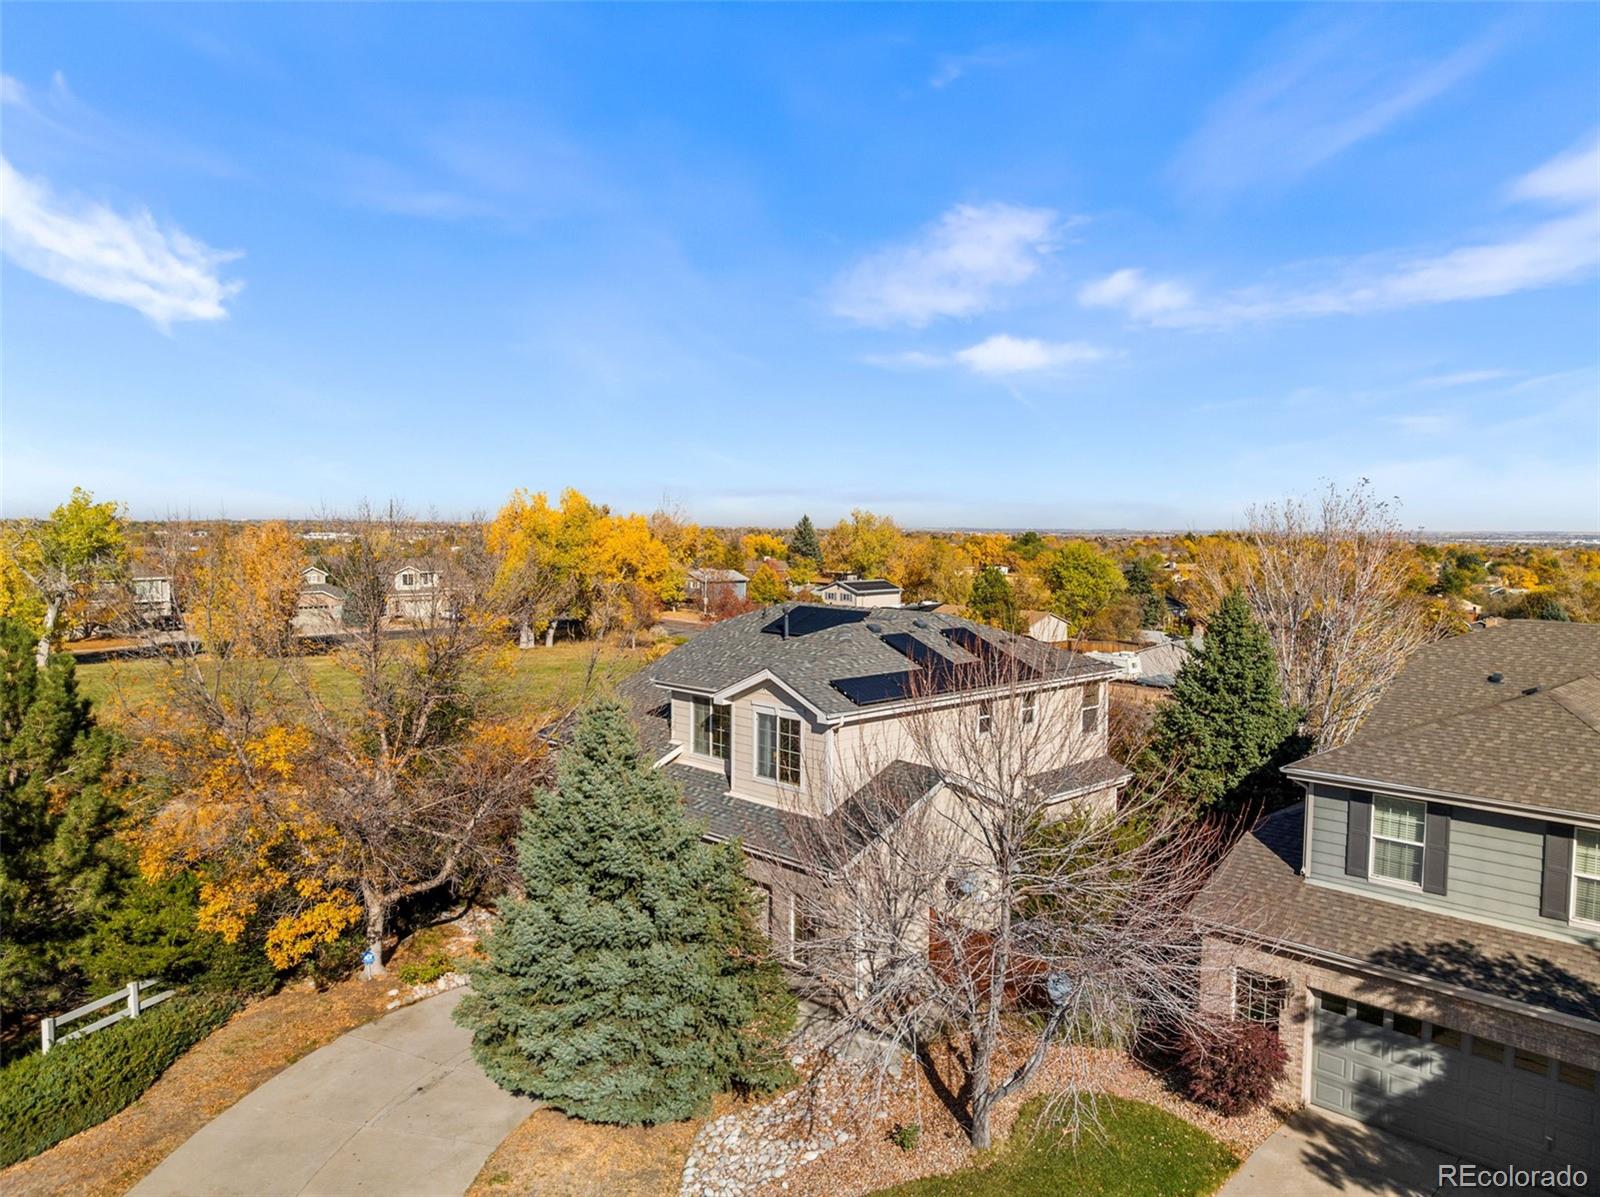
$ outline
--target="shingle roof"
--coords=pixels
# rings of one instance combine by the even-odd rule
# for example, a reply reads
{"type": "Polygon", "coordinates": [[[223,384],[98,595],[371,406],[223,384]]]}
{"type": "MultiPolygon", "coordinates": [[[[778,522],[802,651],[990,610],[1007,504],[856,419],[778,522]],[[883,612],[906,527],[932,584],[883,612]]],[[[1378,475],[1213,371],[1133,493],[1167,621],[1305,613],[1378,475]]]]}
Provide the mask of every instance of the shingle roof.
{"type": "Polygon", "coordinates": [[[300,587],[300,594],[318,594],[341,600],[349,598],[347,592],[337,586],[325,584],[305,584],[300,587]]]}
{"type": "Polygon", "coordinates": [[[714,583],[721,582],[745,582],[749,580],[742,572],[731,569],[695,568],[688,571],[688,577],[697,581],[714,583]]]}
{"type": "Polygon", "coordinates": [[[1133,776],[1126,767],[1110,756],[1102,756],[1033,775],[1029,780],[1046,797],[1118,785],[1133,776]]]}
{"type": "Polygon", "coordinates": [[[1303,759],[1285,769],[1291,775],[1336,777],[1585,816],[1600,816],[1600,626],[1543,621],[1511,621],[1495,627],[1471,632],[1419,649],[1355,737],[1345,745],[1303,759]]]}
{"type": "Polygon", "coordinates": [[[867,594],[893,592],[899,592],[901,587],[885,579],[839,579],[828,584],[828,586],[835,586],[857,594],[867,594]]]}
{"type": "Polygon", "coordinates": [[[1311,883],[1300,875],[1303,803],[1269,817],[1231,850],[1190,910],[1201,923],[1259,941],[1270,947],[1359,962],[1388,972],[1451,985],[1600,1023],[1600,951],[1580,943],[1566,943],[1311,883]]]}
{"type": "Polygon", "coordinates": [[[1044,677],[1085,679],[1112,676],[1116,670],[1080,655],[953,616],[891,608],[855,609],[787,602],[721,622],[663,657],[648,673],[663,685],[713,692],[768,669],[821,714],[847,714],[863,708],[834,685],[838,682],[871,677],[912,674],[919,669],[905,653],[885,643],[885,635],[902,634],[954,664],[969,664],[975,659],[941,633],[954,629],[964,630],[1012,654],[1044,677]]]}

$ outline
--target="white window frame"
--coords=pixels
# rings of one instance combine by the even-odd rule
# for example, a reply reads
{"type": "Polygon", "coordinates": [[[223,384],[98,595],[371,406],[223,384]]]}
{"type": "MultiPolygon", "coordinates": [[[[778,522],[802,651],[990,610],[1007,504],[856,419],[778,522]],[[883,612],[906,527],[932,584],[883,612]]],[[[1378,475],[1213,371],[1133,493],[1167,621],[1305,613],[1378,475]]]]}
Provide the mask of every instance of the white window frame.
{"type": "Polygon", "coordinates": [[[804,758],[803,735],[798,716],[770,706],[754,706],[752,710],[753,728],[752,751],[752,775],[757,779],[783,786],[800,786],[804,775],[804,758]],[[782,779],[782,752],[783,724],[786,720],[795,724],[795,777],[792,782],[782,779]],[[761,720],[764,715],[774,719],[774,735],[772,749],[773,774],[769,776],[760,772],[761,742],[761,720]]]}
{"type": "Polygon", "coordinates": [[[1425,801],[1374,793],[1368,845],[1368,879],[1374,883],[1419,892],[1422,888],[1422,874],[1425,867],[1426,845],[1427,805],[1425,801]],[[1411,841],[1380,835],[1377,830],[1378,824],[1377,811],[1379,802],[1401,803],[1422,808],[1422,835],[1419,840],[1411,841]],[[1386,876],[1376,873],[1377,845],[1380,841],[1404,845],[1420,849],[1421,853],[1418,880],[1414,882],[1386,876]]]}
{"type": "Polygon", "coordinates": [[[690,722],[689,749],[692,754],[703,759],[725,763],[731,760],[733,735],[731,711],[726,704],[720,704],[705,696],[690,695],[690,722]],[[727,721],[727,756],[720,755],[715,751],[714,734],[714,722],[719,711],[723,713],[727,721]],[[700,706],[703,702],[706,706],[706,751],[700,749],[698,737],[701,724],[700,706]]]}
{"type": "Polygon", "coordinates": [[[1575,826],[1572,853],[1572,877],[1569,887],[1569,922],[1579,926],[1600,927],[1600,921],[1578,917],[1577,902],[1579,881],[1589,881],[1600,886],[1600,874],[1585,873],[1579,870],[1579,854],[1578,837],[1587,834],[1595,837],[1600,846],[1600,830],[1575,826]]]}
{"type": "Polygon", "coordinates": [[[985,701],[978,704],[976,715],[976,729],[978,735],[985,736],[991,734],[993,719],[993,713],[992,706],[989,702],[985,701]]]}
{"type": "Polygon", "coordinates": [[[1021,707],[1021,721],[1023,725],[1031,725],[1037,721],[1038,691],[1029,691],[1022,696],[1021,707]]]}
{"type": "Polygon", "coordinates": [[[1082,700],[1080,704],[1080,734],[1098,734],[1103,724],[1101,713],[1103,705],[1102,686],[1098,683],[1084,688],[1082,700]],[[1094,727],[1085,727],[1084,724],[1089,717],[1091,711],[1093,713],[1094,727]]]}

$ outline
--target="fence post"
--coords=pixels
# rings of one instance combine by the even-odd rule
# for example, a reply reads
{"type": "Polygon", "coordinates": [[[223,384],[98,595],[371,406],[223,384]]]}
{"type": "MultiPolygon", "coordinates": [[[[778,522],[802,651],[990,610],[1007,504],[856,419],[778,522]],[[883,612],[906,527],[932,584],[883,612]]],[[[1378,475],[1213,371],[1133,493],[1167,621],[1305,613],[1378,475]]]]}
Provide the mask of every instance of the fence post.
{"type": "Polygon", "coordinates": [[[55,1041],[55,1017],[47,1016],[41,1019],[40,1025],[43,1053],[48,1053],[55,1041]]]}
{"type": "Polygon", "coordinates": [[[138,1018],[140,1010],[139,981],[130,981],[127,987],[127,1013],[129,1018],[138,1018]]]}

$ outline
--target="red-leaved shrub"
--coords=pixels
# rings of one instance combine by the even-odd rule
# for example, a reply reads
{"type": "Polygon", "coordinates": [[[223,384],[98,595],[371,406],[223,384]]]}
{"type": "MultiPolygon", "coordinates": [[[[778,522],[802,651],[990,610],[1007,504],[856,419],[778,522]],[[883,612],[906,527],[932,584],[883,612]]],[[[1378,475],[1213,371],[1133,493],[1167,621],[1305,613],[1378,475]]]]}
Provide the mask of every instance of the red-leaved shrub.
{"type": "Polygon", "coordinates": [[[1286,1052],[1275,1031],[1257,1022],[1238,1020],[1211,1033],[1195,1032],[1185,1037],[1178,1060],[1188,1097],[1229,1116],[1247,1113],[1266,1103],[1285,1070],[1286,1052]]]}

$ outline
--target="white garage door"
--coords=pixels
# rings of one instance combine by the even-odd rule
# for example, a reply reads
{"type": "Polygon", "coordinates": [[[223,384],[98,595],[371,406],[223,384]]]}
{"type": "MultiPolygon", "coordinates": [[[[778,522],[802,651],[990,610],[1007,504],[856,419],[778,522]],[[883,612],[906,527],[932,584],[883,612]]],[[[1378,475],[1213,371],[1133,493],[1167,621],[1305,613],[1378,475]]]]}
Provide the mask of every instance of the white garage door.
{"type": "Polygon", "coordinates": [[[1317,993],[1313,1029],[1311,1089],[1312,1103],[1490,1165],[1541,1168],[1582,1167],[1593,1177],[1600,1175],[1600,1095],[1593,1070],[1338,996],[1317,993]]]}

